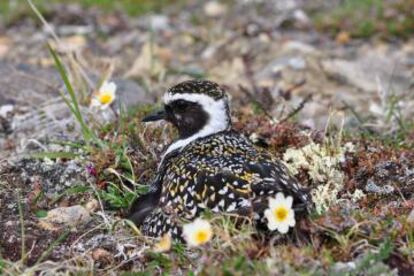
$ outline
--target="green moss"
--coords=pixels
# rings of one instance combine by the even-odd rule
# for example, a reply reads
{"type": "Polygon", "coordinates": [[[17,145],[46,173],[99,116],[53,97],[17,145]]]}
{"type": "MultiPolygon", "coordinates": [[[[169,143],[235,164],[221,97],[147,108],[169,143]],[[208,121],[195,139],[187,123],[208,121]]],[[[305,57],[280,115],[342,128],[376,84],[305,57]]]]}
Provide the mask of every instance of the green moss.
{"type": "Polygon", "coordinates": [[[313,11],[312,16],[316,28],[322,31],[330,33],[334,35],[341,31],[346,31],[350,33],[353,38],[365,38],[377,35],[387,38],[392,36],[396,37],[407,38],[414,33],[414,2],[402,0],[391,1],[385,0],[346,0],[334,8],[329,10],[323,10],[313,11]]]}
{"type": "MultiPolygon", "coordinates": [[[[182,0],[161,0],[157,1],[147,0],[119,0],[115,1],[111,0],[38,0],[34,0],[33,2],[46,18],[50,10],[50,4],[71,4],[76,3],[85,8],[95,7],[107,12],[122,11],[131,16],[137,16],[153,12],[160,12],[167,6],[175,4],[183,4],[188,1],[182,0]]],[[[19,0],[17,1],[0,1],[0,18],[6,25],[11,24],[25,18],[30,17],[36,18],[25,0],[19,0]]]]}

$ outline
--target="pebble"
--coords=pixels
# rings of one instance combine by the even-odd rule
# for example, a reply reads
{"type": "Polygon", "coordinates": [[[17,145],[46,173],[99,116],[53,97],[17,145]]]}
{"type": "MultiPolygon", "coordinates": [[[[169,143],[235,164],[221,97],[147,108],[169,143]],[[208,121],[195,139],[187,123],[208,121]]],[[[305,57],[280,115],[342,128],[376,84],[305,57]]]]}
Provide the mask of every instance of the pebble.
{"type": "Polygon", "coordinates": [[[385,185],[382,187],[378,186],[372,179],[368,179],[367,184],[364,191],[379,194],[389,194],[393,192],[394,192],[395,188],[390,185],[385,185]]]}
{"type": "Polygon", "coordinates": [[[227,7],[223,4],[218,2],[219,1],[210,1],[205,4],[204,9],[205,14],[210,17],[217,17],[222,15],[227,11],[227,7]]]}
{"type": "Polygon", "coordinates": [[[65,226],[74,227],[81,225],[88,222],[91,218],[88,210],[84,207],[80,205],[76,205],[68,207],[60,207],[53,209],[48,212],[46,217],[40,219],[39,226],[47,230],[56,230],[60,228],[65,226]]]}
{"type": "Polygon", "coordinates": [[[6,118],[8,114],[9,113],[13,111],[14,107],[14,105],[8,104],[0,106],[0,117],[6,118]]]}

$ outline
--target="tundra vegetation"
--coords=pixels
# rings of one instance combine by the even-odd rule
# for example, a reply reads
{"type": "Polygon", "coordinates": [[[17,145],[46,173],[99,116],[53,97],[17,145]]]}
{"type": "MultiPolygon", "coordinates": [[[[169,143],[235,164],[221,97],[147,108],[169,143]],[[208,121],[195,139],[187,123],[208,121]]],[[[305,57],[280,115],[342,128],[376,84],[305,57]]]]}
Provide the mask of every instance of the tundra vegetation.
{"type": "Polygon", "coordinates": [[[191,1],[107,0],[7,0],[0,4],[0,275],[70,274],[131,275],[172,274],[273,275],[409,275],[414,273],[414,2],[403,0],[300,1],[296,0],[191,1]],[[126,217],[129,206],[140,195],[146,192],[154,175],[163,150],[177,135],[168,124],[143,124],[140,119],[159,106],[161,96],[169,86],[190,78],[210,79],[223,85],[231,95],[233,127],[247,136],[259,147],[264,147],[280,158],[311,193],[315,205],[309,217],[297,222],[287,233],[270,236],[257,232],[248,220],[229,215],[203,214],[203,218],[186,227],[188,235],[202,234],[201,239],[193,239],[189,247],[171,240],[166,236],[156,239],[145,237],[126,217]]]}

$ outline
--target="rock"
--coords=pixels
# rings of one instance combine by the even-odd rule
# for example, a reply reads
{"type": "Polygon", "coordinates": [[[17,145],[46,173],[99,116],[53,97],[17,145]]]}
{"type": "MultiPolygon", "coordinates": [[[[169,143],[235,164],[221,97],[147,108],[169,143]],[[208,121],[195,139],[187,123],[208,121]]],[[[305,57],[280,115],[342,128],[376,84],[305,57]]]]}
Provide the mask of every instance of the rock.
{"type": "Polygon", "coordinates": [[[0,58],[6,56],[10,49],[12,45],[12,42],[9,37],[5,36],[0,36],[0,58]]]}
{"type": "Polygon", "coordinates": [[[160,57],[163,55],[165,56],[164,49],[150,42],[148,42],[142,45],[141,51],[135,60],[131,68],[126,72],[125,77],[133,77],[135,78],[144,76],[159,75],[166,71],[166,68],[160,57]]]}
{"type": "Polygon", "coordinates": [[[317,54],[319,53],[317,49],[311,45],[298,41],[292,40],[294,41],[289,41],[283,44],[282,49],[283,52],[289,52],[287,53],[294,52],[298,52],[302,54],[317,54]]]}
{"type": "Polygon", "coordinates": [[[365,188],[366,193],[367,192],[379,194],[390,194],[394,192],[395,188],[390,185],[384,185],[381,187],[375,183],[372,179],[368,179],[367,184],[365,188]]]}
{"type": "Polygon", "coordinates": [[[339,44],[346,44],[350,42],[351,38],[350,33],[345,31],[343,31],[339,32],[336,36],[335,41],[339,44]]]}
{"type": "Polygon", "coordinates": [[[294,70],[302,70],[306,68],[306,61],[302,58],[298,56],[295,57],[291,56],[282,56],[272,61],[261,70],[255,75],[256,79],[262,81],[266,79],[273,79],[280,74],[281,74],[282,70],[283,70],[288,67],[294,70]]]}
{"type": "Polygon", "coordinates": [[[122,79],[114,79],[118,87],[117,89],[118,99],[118,104],[122,104],[126,107],[132,107],[138,105],[153,103],[154,101],[148,92],[145,91],[143,87],[142,87],[137,83],[133,81],[122,79]]]}
{"type": "MultiPolygon", "coordinates": [[[[0,117],[10,111],[13,105],[13,116],[8,117],[6,122],[0,121],[0,128],[7,132],[7,138],[15,142],[17,152],[22,152],[30,139],[39,139],[59,137],[64,136],[71,139],[80,139],[80,131],[78,123],[61,97],[59,91],[64,86],[60,76],[56,70],[41,68],[31,65],[26,64],[14,65],[0,61],[0,106],[2,106],[0,113],[0,117]]],[[[117,92],[117,102],[114,104],[129,107],[153,102],[150,96],[143,88],[133,81],[113,78],[118,87],[117,92]]],[[[87,117],[90,110],[86,106],[81,106],[81,111],[87,117]]],[[[4,149],[7,142],[0,137],[0,149],[4,149]]],[[[97,80],[97,77],[91,76],[91,80],[97,80]]],[[[8,153],[2,152],[1,156],[8,153]]],[[[94,118],[99,120],[98,115],[94,118]]]]}
{"type": "Polygon", "coordinates": [[[56,230],[62,227],[75,227],[82,224],[87,223],[91,218],[87,209],[79,205],[67,207],[59,207],[49,211],[45,218],[41,218],[39,222],[39,226],[47,230],[56,230]]]}
{"type": "MultiPolygon", "coordinates": [[[[46,106],[50,103],[59,102],[63,102],[60,97],[59,89],[63,87],[63,83],[59,74],[55,69],[51,69],[39,68],[35,66],[26,64],[13,65],[5,62],[0,62],[0,93],[0,105],[13,104],[21,106],[25,106],[36,109],[46,106]]],[[[120,102],[128,107],[139,104],[152,102],[152,100],[143,88],[139,86],[136,82],[128,80],[114,78],[113,80],[118,86],[117,92],[120,102]]],[[[95,76],[90,76],[91,79],[97,81],[99,78],[95,76]]]]}
{"type": "Polygon", "coordinates": [[[400,62],[391,58],[387,57],[383,54],[377,53],[373,50],[372,53],[361,50],[353,60],[336,58],[322,61],[322,67],[326,73],[342,81],[352,85],[364,91],[371,92],[377,92],[378,90],[377,78],[384,84],[393,88],[394,93],[399,94],[404,93],[409,90],[412,83],[412,75],[410,75],[409,70],[405,70],[402,66],[398,66],[400,62]]]}
{"type": "Polygon", "coordinates": [[[97,262],[98,262],[103,265],[107,265],[113,262],[114,261],[114,257],[113,254],[106,250],[102,248],[97,248],[92,251],[92,258],[97,262]]]}
{"type": "Polygon", "coordinates": [[[58,44],[53,40],[49,41],[49,43],[53,49],[58,49],[59,52],[79,52],[84,48],[87,46],[87,39],[82,35],[75,35],[71,36],[62,38],[58,44]]]}
{"type": "Polygon", "coordinates": [[[223,15],[227,10],[227,6],[217,1],[208,1],[204,6],[204,12],[207,16],[212,17],[217,17],[223,15]]]}
{"type": "Polygon", "coordinates": [[[99,209],[99,203],[96,199],[92,199],[92,200],[87,203],[86,203],[85,207],[90,213],[94,212],[99,209]]]}
{"type": "Polygon", "coordinates": [[[280,0],[276,1],[270,1],[274,6],[276,10],[281,11],[289,11],[294,9],[298,7],[298,2],[294,0],[280,0]]]}
{"type": "Polygon", "coordinates": [[[30,183],[35,182],[36,178],[41,185],[41,189],[47,198],[51,198],[61,193],[68,188],[72,187],[77,184],[86,183],[89,181],[93,181],[92,177],[81,163],[75,160],[71,160],[66,162],[60,161],[52,162],[36,159],[23,159],[14,163],[13,167],[16,172],[19,172],[23,180],[30,183]]]}
{"type": "Polygon", "coordinates": [[[149,17],[149,23],[151,30],[156,31],[161,31],[166,30],[170,28],[169,23],[169,19],[167,16],[159,14],[160,15],[153,15],[149,17]]]}
{"type": "Polygon", "coordinates": [[[14,108],[14,105],[10,104],[6,104],[1,106],[0,107],[0,117],[6,118],[8,114],[12,112],[14,108]]]}
{"type": "Polygon", "coordinates": [[[311,21],[309,17],[303,10],[299,9],[298,9],[293,12],[292,16],[296,23],[297,23],[301,26],[306,27],[311,26],[311,21]]]}
{"type": "Polygon", "coordinates": [[[116,241],[113,235],[107,234],[99,234],[93,236],[89,238],[84,242],[80,243],[77,243],[74,247],[75,251],[79,252],[80,253],[84,253],[97,248],[105,248],[103,249],[112,251],[115,250],[116,246],[116,241]]]}
{"type": "Polygon", "coordinates": [[[50,99],[56,98],[58,95],[58,88],[60,85],[60,78],[58,74],[55,70],[39,68],[34,66],[25,64],[13,65],[9,63],[0,62],[0,84],[1,82],[0,91],[0,105],[13,104],[23,106],[29,106],[33,108],[37,107],[50,99]]]}
{"type": "Polygon", "coordinates": [[[342,274],[349,273],[356,269],[356,265],[355,262],[339,262],[335,263],[332,269],[335,273],[339,273],[342,274]]]}

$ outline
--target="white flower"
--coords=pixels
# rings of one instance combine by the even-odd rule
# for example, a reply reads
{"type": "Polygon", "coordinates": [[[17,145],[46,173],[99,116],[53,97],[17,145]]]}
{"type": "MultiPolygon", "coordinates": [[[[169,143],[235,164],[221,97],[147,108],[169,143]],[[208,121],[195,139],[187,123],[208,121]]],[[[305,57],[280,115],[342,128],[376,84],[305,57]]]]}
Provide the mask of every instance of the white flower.
{"type": "Polygon", "coordinates": [[[264,214],[268,221],[267,227],[272,231],[277,229],[281,233],[287,233],[290,227],[295,226],[295,222],[294,211],[292,208],[293,198],[290,196],[284,197],[283,193],[280,192],[276,194],[276,198],[269,198],[269,208],[265,210],[264,214]]]}
{"type": "Polygon", "coordinates": [[[211,225],[208,221],[198,218],[191,223],[185,224],[183,227],[183,234],[185,239],[189,246],[198,246],[206,243],[212,238],[213,234],[211,225]]]}
{"type": "Polygon", "coordinates": [[[109,82],[105,81],[99,89],[93,96],[92,100],[91,101],[91,106],[94,107],[98,107],[101,109],[105,109],[110,106],[110,104],[114,101],[116,97],[116,93],[115,93],[117,88],[116,84],[113,82],[109,82]]]}

